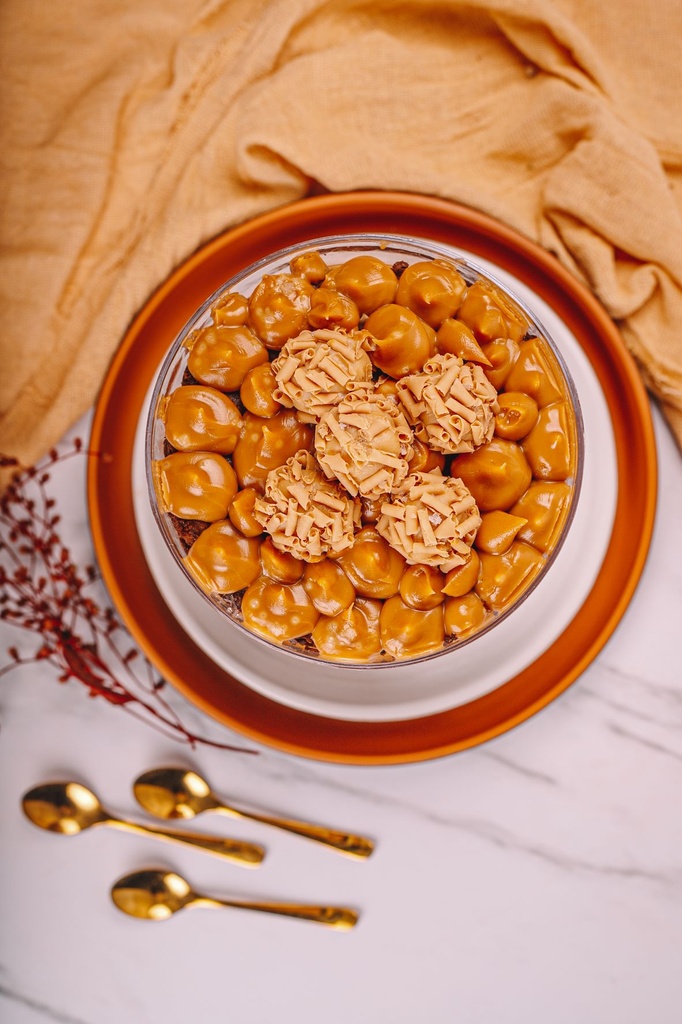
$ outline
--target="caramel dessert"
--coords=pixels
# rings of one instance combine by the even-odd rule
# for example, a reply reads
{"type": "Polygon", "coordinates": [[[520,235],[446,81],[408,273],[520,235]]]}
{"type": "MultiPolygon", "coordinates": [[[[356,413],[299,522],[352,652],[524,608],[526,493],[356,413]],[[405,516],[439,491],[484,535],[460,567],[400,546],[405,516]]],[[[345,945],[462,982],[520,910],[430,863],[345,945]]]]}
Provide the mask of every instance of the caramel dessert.
{"type": "Polygon", "coordinates": [[[174,535],[186,571],[201,590],[253,634],[306,656],[369,665],[433,654],[467,640],[512,607],[540,573],[557,546],[571,509],[577,468],[578,430],[569,387],[548,340],[539,336],[521,308],[496,286],[453,260],[437,258],[390,264],[379,256],[357,255],[330,266],[318,251],[297,255],[284,273],[264,274],[250,295],[225,292],[211,306],[209,321],[186,336],[183,381],[157,403],[156,415],[164,427],[164,457],[153,460],[151,472],[158,510],[174,535]]]}

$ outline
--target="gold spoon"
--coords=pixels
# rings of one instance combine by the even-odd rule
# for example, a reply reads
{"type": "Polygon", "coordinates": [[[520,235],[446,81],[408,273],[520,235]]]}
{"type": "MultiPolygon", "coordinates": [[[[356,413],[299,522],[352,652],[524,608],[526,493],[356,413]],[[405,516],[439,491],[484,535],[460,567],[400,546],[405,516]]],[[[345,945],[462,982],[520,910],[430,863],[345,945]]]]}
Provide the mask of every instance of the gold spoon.
{"type": "Polygon", "coordinates": [[[142,807],[150,813],[164,819],[190,819],[205,811],[216,811],[238,818],[244,818],[276,827],[323,844],[355,858],[362,859],[369,857],[374,848],[374,843],[369,839],[335,830],[290,819],[282,819],[237,808],[223,803],[211,790],[207,782],[195,772],[173,767],[151,770],[139,776],[133,784],[134,795],[142,807]]]}
{"type": "Polygon", "coordinates": [[[67,835],[76,835],[88,828],[98,825],[107,825],[129,832],[188,845],[248,866],[257,866],[263,859],[265,852],[262,846],[240,841],[152,827],[112,817],[102,806],[95,794],[85,787],[75,782],[56,782],[39,785],[27,792],[22,799],[22,807],[28,818],[37,826],[47,830],[67,835]]]}
{"type": "Polygon", "coordinates": [[[111,896],[114,903],[122,911],[137,918],[153,920],[163,920],[186,907],[225,907],[258,911],[315,922],[334,928],[344,930],[352,928],[358,922],[358,913],[350,909],[279,902],[260,902],[216,899],[193,892],[186,880],[174,872],[150,869],[134,872],[119,879],[112,887],[111,896]]]}

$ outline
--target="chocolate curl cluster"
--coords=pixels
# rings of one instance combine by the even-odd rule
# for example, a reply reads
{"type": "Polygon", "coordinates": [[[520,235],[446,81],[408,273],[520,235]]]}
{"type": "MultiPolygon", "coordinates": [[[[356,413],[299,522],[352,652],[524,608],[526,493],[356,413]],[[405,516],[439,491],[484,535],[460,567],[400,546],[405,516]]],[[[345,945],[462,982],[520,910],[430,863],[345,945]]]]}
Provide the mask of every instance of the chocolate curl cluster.
{"type": "Polygon", "coordinates": [[[425,564],[436,567],[445,573],[467,561],[478,529],[482,521],[473,496],[460,478],[442,476],[438,470],[427,473],[414,473],[407,477],[400,488],[381,508],[381,514],[376,526],[377,531],[411,564],[425,564]]]}
{"type": "Polygon", "coordinates": [[[404,377],[397,381],[398,395],[418,439],[430,447],[445,454],[471,452],[492,439],[495,427],[495,416],[499,410],[497,393],[479,365],[470,363],[450,354],[435,355],[425,363],[422,372],[404,377]]]}
{"type": "Polygon", "coordinates": [[[352,499],[337,485],[326,480],[313,456],[308,451],[300,451],[279,468],[270,471],[266,480],[264,497],[256,499],[253,515],[270,535],[273,543],[277,548],[305,561],[317,561],[329,554],[337,555],[353,545],[355,531],[360,525],[361,505],[359,501],[352,499]]]}
{"type": "Polygon", "coordinates": [[[412,431],[398,405],[389,398],[369,388],[360,387],[348,394],[324,415],[316,428],[315,447],[319,463],[328,478],[339,480],[350,494],[370,498],[385,495],[400,485],[409,472],[409,461],[413,455],[412,431]]]}
{"type": "Polygon", "coordinates": [[[278,384],[272,396],[285,407],[297,409],[300,413],[300,419],[307,422],[317,422],[340,397],[358,383],[370,382],[372,378],[372,364],[366,350],[371,342],[366,332],[345,333],[339,330],[320,329],[315,331],[304,331],[286,343],[271,367],[278,384]]]}

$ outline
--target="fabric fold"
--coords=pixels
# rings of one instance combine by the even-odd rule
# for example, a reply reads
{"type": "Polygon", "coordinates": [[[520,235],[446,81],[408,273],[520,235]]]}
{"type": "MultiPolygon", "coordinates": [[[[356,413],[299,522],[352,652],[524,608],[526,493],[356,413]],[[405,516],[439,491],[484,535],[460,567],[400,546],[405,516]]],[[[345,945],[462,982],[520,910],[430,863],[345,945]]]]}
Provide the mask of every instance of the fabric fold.
{"type": "Polygon", "coordinates": [[[63,0],[52,0],[47,18],[40,0],[5,0],[0,13],[2,203],[0,281],[4,315],[1,338],[0,448],[28,463],[41,456],[94,401],[112,355],[133,315],[178,263],[218,232],[308,193],[314,181],[324,190],[391,189],[437,195],[480,209],[547,247],[594,292],[617,323],[647,385],[660,402],[678,442],[682,446],[682,84],[677,67],[682,9],[670,0],[484,0],[425,2],[418,0],[258,0],[118,0],[90,0],[86,13],[63,0]]]}

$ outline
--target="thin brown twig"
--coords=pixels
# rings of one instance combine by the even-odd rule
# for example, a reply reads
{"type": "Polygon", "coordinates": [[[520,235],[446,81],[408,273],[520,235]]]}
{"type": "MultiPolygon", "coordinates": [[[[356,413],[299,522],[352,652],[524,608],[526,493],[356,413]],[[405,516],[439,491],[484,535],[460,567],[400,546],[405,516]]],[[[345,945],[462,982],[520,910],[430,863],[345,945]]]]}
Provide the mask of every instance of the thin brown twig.
{"type": "Polygon", "coordinates": [[[25,468],[13,457],[0,455],[0,467],[15,469],[14,476],[0,500],[0,620],[38,638],[39,646],[29,655],[20,653],[15,646],[8,648],[9,662],[0,668],[0,678],[20,667],[44,661],[57,671],[59,683],[81,682],[90,697],[98,697],[126,711],[178,741],[252,754],[256,751],[199,736],[186,727],[163,693],[167,685],[137,646],[109,602],[101,603],[91,598],[89,590],[101,579],[93,565],[79,570],[58,531],[60,517],[56,511],[56,500],[49,495],[50,468],[81,454],[97,458],[97,454],[86,450],[78,438],[71,449],[61,453],[53,449],[42,464],[25,468]]]}

